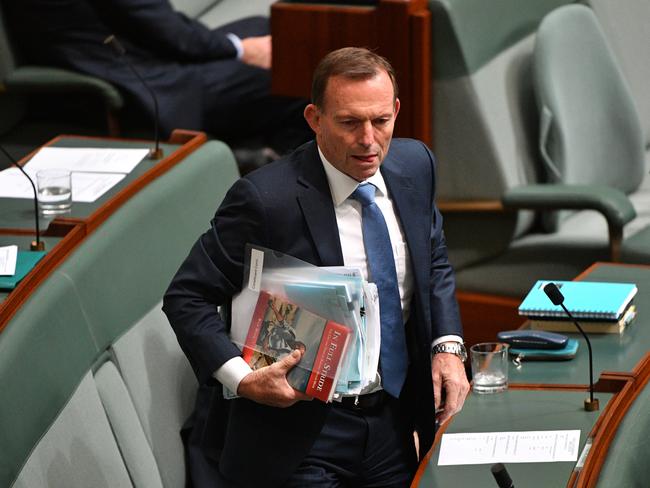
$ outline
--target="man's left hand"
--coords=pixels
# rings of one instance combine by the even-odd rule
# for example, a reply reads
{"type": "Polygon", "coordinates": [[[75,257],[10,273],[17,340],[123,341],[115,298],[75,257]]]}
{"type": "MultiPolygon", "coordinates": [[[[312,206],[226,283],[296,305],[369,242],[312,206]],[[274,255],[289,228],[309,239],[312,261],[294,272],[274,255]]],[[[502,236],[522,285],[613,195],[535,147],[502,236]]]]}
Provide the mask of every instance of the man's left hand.
{"type": "Polygon", "coordinates": [[[271,51],[272,47],[270,34],[265,36],[253,37],[245,38],[241,40],[243,49],[242,61],[247,64],[265,69],[270,69],[272,60],[271,51]]]}
{"type": "Polygon", "coordinates": [[[454,354],[441,352],[433,355],[432,364],[432,376],[433,382],[436,412],[442,409],[437,415],[439,422],[443,423],[461,410],[469,390],[469,383],[465,371],[464,365],[460,358],[454,354]],[[442,400],[442,394],[443,388],[445,393],[444,402],[442,400]]]}

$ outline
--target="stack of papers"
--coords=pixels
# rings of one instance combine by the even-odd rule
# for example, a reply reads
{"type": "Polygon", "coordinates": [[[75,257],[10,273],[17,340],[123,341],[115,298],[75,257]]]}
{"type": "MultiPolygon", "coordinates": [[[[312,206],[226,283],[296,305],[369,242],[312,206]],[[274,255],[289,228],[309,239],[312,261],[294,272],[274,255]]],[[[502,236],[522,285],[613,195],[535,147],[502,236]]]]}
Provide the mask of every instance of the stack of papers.
{"type": "MultiPolygon", "coordinates": [[[[148,155],[149,149],[107,148],[77,148],[43,147],[23,168],[35,182],[36,173],[43,169],[66,169],[72,172],[72,202],[94,202],[105,193],[118,183],[140,163],[148,155]]],[[[33,188],[25,176],[15,166],[0,172],[0,198],[33,198],[33,188]]]]}
{"type": "MultiPolygon", "coordinates": [[[[289,344],[286,354],[297,344],[306,345],[302,359],[296,370],[319,364],[318,358],[323,357],[329,362],[335,347],[340,354],[341,346],[328,342],[333,347],[322,357],[324,332],[331,328],[330,322],[345,327],[345,351],[335,365],[326,368],[323,378],[333,386],[325,397],[313,396],[327,402],[340,395],[357,395],[373,390],[378,384],[378,368],[380,345],[379,305],[376,286],[363,280],[360,269],[341,267],[321,268],[273,251],[249,247],[243,290],[232,301],[231,340],[243,350],[243,358],[255,369],[256,364],[265,365],[257,359],[264,357],[266,362],[277,356],[267,336],[284,336],[289,344]],[[313,325],[308,324],[304,316],[312,317],[313,325]],[[258,312],[263,305],[264,317],[258,312]],[[268,305],[271,296],[275,306],[268,305]],[[321,319],[328,323],[324,327],[321,319]]],[[[318,368],[314,366],[307,374],[301,373],[304,378],[311,377],[318,368]]],[[[293,386],[310,394],[308,388],[293,386]]]]}

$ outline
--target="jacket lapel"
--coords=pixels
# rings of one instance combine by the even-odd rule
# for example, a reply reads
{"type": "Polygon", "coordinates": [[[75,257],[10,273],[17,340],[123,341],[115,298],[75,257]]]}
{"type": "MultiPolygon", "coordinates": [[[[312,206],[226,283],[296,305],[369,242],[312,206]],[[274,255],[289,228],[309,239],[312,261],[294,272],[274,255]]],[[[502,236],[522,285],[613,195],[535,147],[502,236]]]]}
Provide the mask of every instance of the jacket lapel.
{"type": "Polygon", "coordinates": [[[410,255],[411,266],[417,290],[428,290],[428,280],[429,267],[420,265],[414,267],[412,263],[430,263],[430,241],[429,237],[432,222],[431,207],[423,207],[421,203],[429,201],[429,196],[421,194],[423,185],[419,185],[410,177],[403,174],[400,170],[400,164],[388,158],[382,164],[381,171],[396,209],[397,216],[400,221],[410,255]]]}
{"type": "Polygon", "coordinates": [[[297,181],[299,187],[298,196],[298,201],[302,211],[315,248],[323,266],[330,266],[343,265],[343,259],[335,213],[332,202],[332,198],[326,175],[319,157],[316,144],[312,143],[305,151],[301,167],[302,171],[297,181]]]}

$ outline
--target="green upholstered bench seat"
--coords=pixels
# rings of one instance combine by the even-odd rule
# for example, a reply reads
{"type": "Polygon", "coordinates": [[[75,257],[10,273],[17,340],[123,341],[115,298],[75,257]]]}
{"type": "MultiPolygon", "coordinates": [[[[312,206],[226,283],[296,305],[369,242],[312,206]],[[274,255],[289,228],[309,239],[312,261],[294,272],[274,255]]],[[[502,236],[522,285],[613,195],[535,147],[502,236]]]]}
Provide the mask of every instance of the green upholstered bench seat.
{"type": "Polygon", "coordinates": [[[619,426],[613,441],[608,450],[607,456],[601,469],[596,487],[601,488],[616,487],[639,488],[646,487],[650,478],[650,464],[648,460],[648,452],[650,452],[650,422],[647,415],[650,410],[650,385],[646,384],[635,400],[619,426]]]}
{"type": "Polygon", "coordinates": [[[196,381],[160,308],[160,301],[166,287],[194,241],[207,227],[216,207],[238,175],[236,163],[228,146],[213,140],[205,144],[131,198],[86,238],[30,297],[0,334],[0,453],[0,486],[42,487],[184,486],[184,460],[179,431],[193,404],[196,381]]]}

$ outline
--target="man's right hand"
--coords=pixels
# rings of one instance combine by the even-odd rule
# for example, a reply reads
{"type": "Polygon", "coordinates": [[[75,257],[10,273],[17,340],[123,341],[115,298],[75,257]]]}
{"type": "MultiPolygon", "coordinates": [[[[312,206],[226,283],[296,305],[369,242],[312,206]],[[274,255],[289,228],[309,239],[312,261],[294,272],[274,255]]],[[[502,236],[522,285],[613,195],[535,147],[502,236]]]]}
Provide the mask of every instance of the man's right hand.
{"type": "Polygon", "coordinates": [[[259,403],[275,407],[288,407],[301,400],[312,400],[309,396],[292,388],[287,381],[286,375],[294,366],[298,364],[302,356],[301,351],[296,350],[279,361],[271,365],[255,370],[243,378],[239,384],[237,392],[239,396],[244,397],[259,403]]]}

